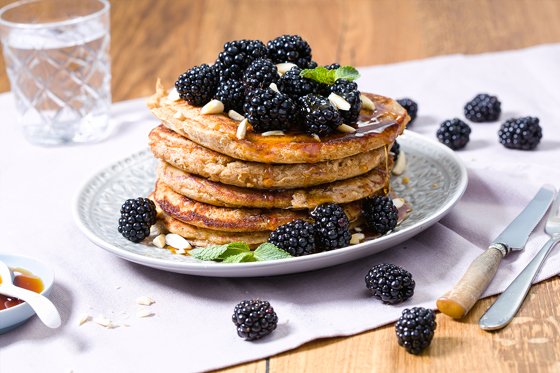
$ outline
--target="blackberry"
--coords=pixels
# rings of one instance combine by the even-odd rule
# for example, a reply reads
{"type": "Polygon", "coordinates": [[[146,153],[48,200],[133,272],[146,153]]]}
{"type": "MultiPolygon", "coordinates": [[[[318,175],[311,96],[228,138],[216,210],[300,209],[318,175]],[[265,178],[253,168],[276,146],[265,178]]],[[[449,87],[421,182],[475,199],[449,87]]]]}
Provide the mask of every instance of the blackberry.
{"type": "Polygon", "coordinates": [[[146,198],[139,197],[135,199],[127,199],[121,208],[121,216],[119,220],[118,232],[122,234],[124,237],[133,242],[140,242],[150,235],[150,227],[156,223],[156,208],[154,202],[146,198]]]}
{"type": "Polygon", "coordinates": [[[293,256],[301,256],[316,253],[315,236],[315,229],[312,224],[301,219],[299,219],[278,227],[271,233],[267,242],[271,243],[293,256]]]}
{"type": "Polygon", "coordinates": [[[444,121],[441,125],[437,132],[437,137],[440,142],[452,149],[455,150],[463,148],[469,141],[469,136],[471,132],[471,128],[465,123],[459,119],[455,118],[453,119],[444,121]]]}
{"type": "Polygon", "coordinates": [[[342,66],[338,63],[334,63],[330,65],[325,65],[324,67],[328,69],[329,70],[335,70],[341,67],[342,66]]]}
{"type": "Polygon", "coordinates": [[[222,51],[219,55],[216,64],[222,75],[225,79],[229,79],[233,78],[238,80],[242,79],[244,71],[251,63],[255,59],[268,57],[268,50],[262,41],[258,40],[252,40],[242,39],[244,40],[233,41],[225,43],[222,51]]]}
{"type": "Polygon", "coordinates": [[[271,83],[277,83],[278,79],[278,70],[275,64],[271,60],[267,59],[260,58],[253,61],[245,71],[243,75],[243,83],[246,89],[261,88],[268,88],[271,83]]]}
{"type": "Polygon", "coordinates": [[[539,124],[539,118],[533,117],[525,117],[521,118],[511,118],[501,125],[499,132],[498,130],[499,142],[507,148],[522,150],[532,150],[538,145],[542,137],[542,130],[539,124]]]}
{"type": "Polygon", "coordinates": [[[398,99],[397,101],[407,112],[410,117],[410,122],[409,120],[408,125],[412,124],[412,122],[416,119],[418,110],[418,104],[414,101],[408,98],[398,99]]]}
{"type": "Polygon", "coordinates": [[[278,81],[277,85],[279,90],[284,94],[288,95],[292,100],[297,101],[298,98],[306,95],[310,93],[318,94],[319,92],[320,83],[314,80],[302,77],[299,74],[301,73],[302,69],[298,67],[293,67],[289,71],[284,74],[278,81]]]}
{"type": "Polygon", "coordinates": [[[489,122],[498,120],[501,113],[501,103],[496,96],[491,96],[487,94],[478,94],[474,99],[470,101],[465,105],[464,110],[465,117],[469,120],[473,122],[489,122]]]}
{"type": "Polygon", "coordinates": [[[349,221],[342,207],[336,204],[324,204],[316,207],[310,214],[314,220],[313,224],[317,233],[317,243],[319,248],[327,251],[348,246],[351,239],[351,233],[349,229],[349,221]]]}
{"type": "Polygon", "coordinates": [[[367,288],[372,292],[374,297],[388,304],[394,304],[402,302],[412,297],[414,293],[415,283],[410,273],[404,269],[392,264],[379,264],[372,267],[365,278],[367,288]]]}
{"type": "Polygon", "coordinates": [[[373,196],[373,197],[365,199],[361,207],[362,214],[366,221],[367,226],[376,233],[382,235],[395,228],[398,221],[398,211],[390,198],[379,196],[373,196]]]}
{"type": "Polygon", "coordinates": [[[315,69],[317,66],[318,68],[318,66],[317,62],[313,61],[312,61],[308,64],[307,69],[315,69]]]}
{"type": "Polygon", "coordinates": [[[276,92],[269,88],[257,88],[248,92],[245,99],[243,110],[248,121],[256,132],[265,132],[273,130],[280,130],[285,131],[289,130],[292,123],[294,123],[296,115],[296,107],[293,101],[287,96],[280,93],[276,92]]]}
{"type": "Polygon", "coordinates": [[[175,86],[181,98],[190,104],[196,106],[203,106],[211,100],[218,85],[219,81],[219,77],[215,69],[206,64],[202,64],[201,66],[196,66],[179,76],[175,84],[175,86]]]}
{"type": "Polygon", "coordinates": [[[390,150],[391,153],[393,153],[393,160],[395,164],[396,164],[398,157],[400,153],[400,146],[397,141],[394,141],[394,142],[390,150]]]}
{"type": "Polygon", "coordinates": [[[224,112],[228,112],[230,110],[234,110],[239,113],[243,113],[243,105],[245,101],[245,88],[242,82],[234,79],[230,79],[228,80],[222,81],[219,85],[213,98],[220,101],[224,104],[224,112]]]}
{"type": "Polygon", "coordinates": [[[356,122],[359,116],[362,105],[361,97],[361,93],[357,88],[357,83],[350,81],[346,79],[337,79],[333,85],[330,88],[331,93],[334,93],[340,96],[348,102],[351,106],[350,110],[341,110],[341,115],[343,122],[348,124],[356,122]]]}
{"type": "Polygon", "coordinates": [[[342,124],[342,119],[339,110],[331,104],[329,100],[322,96],[314,94],[309,94],[299,98],[297,103],[298,109],[298,123],[306,133],[321,136],[327,135],[334,131],[338,126],[342,124]]]}
{"type": "Polygon", "coordinates": [[[248,341],[259,339],[269,334],[276,329],[278,321],[277,315],[268,301],[254,300],[245,300],[236,305],[232,317],[232,321],[237,327],[237,332],[240,337],[248,341]]]}
{"type": "Polygon", "coordinates": [[[267,45],[270,57],[274,63],[279,63],[288,62],[293,63],[304,69],[307,68],[312,59],[312,52],[310,47],[307,42],[298,35],[283,35],[268,42],[267,45]]]}
{"type": "Polygon", "coordinates": [[[406,351],[412,354],[418,354],[428,347],[433,339],[434,333],[437,327],[436,318],[435,314],[432,310],[421,307],[413,307],[415,308],[403,310],[402,315],[395,324],[395,330],[398,340],[399,345],[405,348],[406,351]]]}

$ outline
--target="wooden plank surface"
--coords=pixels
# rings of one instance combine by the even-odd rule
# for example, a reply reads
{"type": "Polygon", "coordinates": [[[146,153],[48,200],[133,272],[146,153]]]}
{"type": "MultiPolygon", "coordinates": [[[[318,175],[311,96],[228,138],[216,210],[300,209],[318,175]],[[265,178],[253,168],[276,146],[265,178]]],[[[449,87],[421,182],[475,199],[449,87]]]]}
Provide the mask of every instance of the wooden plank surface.
{"type": "MultiPolygon", "coordinates": [[[[283,34],[298,34],[303,36],[313,48],[314,60],[321,64],[337,62],[357,66],[384,64],[448,54],[461,53],[471,54],[516,49],[540,44],[560,42],[560,0],[393,0],[357,1],[295,0],[113,0],[111,14],[112,93],[114,102],[151,95],[157,78],[161,78],[165,86],[172,86],[179,75],[194,65],[213,62],[226,41],[246,38],[266,41],[283,34]]],[[[439,371],[560,372],[560,279],[554,278],[533,287],[513,324],[500,331],[486,333],[477,326],[478,319],[497,297],[479,301],[464,320],[456,321],[438,313],[436,335],[431,347],[419,356],[410,355],[397,345],[392,325],[350,337],[313,341],[294,350],[262,360],[222,370],[222,372],[430,372],[439,371]]],[[[8,91],[10,86],[0,59],[0,92],[8,91]]],[[[0,7],[12,1],[0,0],[0,7]]]]}

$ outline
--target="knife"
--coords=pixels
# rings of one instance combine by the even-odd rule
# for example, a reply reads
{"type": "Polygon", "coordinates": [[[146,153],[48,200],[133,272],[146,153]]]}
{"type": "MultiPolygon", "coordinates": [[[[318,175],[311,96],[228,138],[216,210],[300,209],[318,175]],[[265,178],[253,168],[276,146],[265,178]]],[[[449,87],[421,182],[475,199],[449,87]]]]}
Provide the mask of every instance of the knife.
{"type": "Polygon", "coordinates": [[[531,232],[541,219],[551,203],[555,193],[555,187],[547,184],[542,186],[530,203],[491,244],[487,250],[476,258],[469,267],[457,285],[437,300],[436,305],[441,312],[454,318],[461,318],[466,315],[482,294],[494,276],[503,257],[513,250],[521,250],[525,245],[531,232]]]}

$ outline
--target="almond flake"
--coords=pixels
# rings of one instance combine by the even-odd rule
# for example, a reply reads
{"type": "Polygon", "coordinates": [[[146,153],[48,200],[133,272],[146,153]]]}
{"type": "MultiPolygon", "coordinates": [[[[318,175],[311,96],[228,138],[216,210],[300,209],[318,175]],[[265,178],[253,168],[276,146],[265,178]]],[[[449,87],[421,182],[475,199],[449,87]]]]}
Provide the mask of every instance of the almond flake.
{"type": "Polygon", "coordinates": [[[405,168],[406,164],[406,159],[404,151],[401,150],[398,157],[397,161],[392,171],[393,174],[399,176],[397,175],[401,175],[405,168]]]}
{"type": "Polygon", "coordinates": [[[184,120],[185,118],[185,117],[181,111],[177,111],[173,116],[173,118],[180,120],[184,120]]]}
{"type": "Polygon", "coordinates": [[[100,325],[105,327],[108,328],[115,328],[119,326],[115,324],[114,324],[109,320],[104,317],[105,316],[99,315],[98,317],[94,318],[93,317],[93,321],[100,325]]]}
{"type": "Polygon", "coordinates": [[[275,83],[271,83],[269,87],[269,88],[278,93],[280,93],[280,92],[276,84],[275,83]]]}
{"type": "Polygon", "coordinates": [[[246,118],[245,117],[234,110],[229,110],[228,115],[231,119],[238,121],[242,121],[246,118]]]}
{"type": "Polygon", "coordinates": [[[150,310],[142,307],[137,310],[137,316],[142,318],[143,317],[149,317],[155,314],[150,310]]]}
{"type": "Polygon", "coordinates": [[[282,75],[281,76],[290,70],[297,65],[292,63],[279,63],[281,64],[277,64],[276,66],[278,70],[278,74],[282,75]]]}
{"type": "Polygon", "coordinates": [[[165,237],[165,241],[167,245],[177,249],[191,249],[192,247],[188,241],[181,236],[176,234],[170,233],[172,234],[167,234],[165,237]]]}
{"type": "Polygon", "coordinates": [[[403,206],[405,202],[405,200],[401,198],[396,198],[392,200],[393,204],[397,209],[403,206]]]}
{"type": "Polygon", "coordinates": [[[321,142],[320,137],[316,134],[315,133],[312,135],[315,140],[319,142],[321,142]]]}
{"type": "Polygon", "coordinates": [[[143,296],[136,299],[136,303],[140,305],[150,305],[156,302],[152,300],[152,299],[146,296],[143,296]]]}
{"type": "Polygon", "coordinates": [[[167,98],[169,98],[167,99],[174,102],[177,101],[181,99],[179,94],[175,87],[169,93],[167,98]]]}
{"type": "Polygon", "coordinates": [[[224,109],[224,106],[222,102],[218,100],[212,100],[203,106],[200,112],[202,114],[214,114],[223,113],[224,109]]]}
{"type": "Polygon", "coordinates": [[[362,232],[362,228],[358,227],[356,227],[353,229],[357,232],[362,232]]]}
{"type": "Polygon", "coordinates": [[[236,137],[241,140],[245,138],[246,133],[248,125],[248,123],[247,119],[243,119],[239,125],[237,129],[236,137]]]}
{"type": "Polygon", "coordinates": [[[347,133],[351,133],[356,132],[356,129],[346,124],[342,124],[337,127],[337,129],[338,131],[347,133]]]}
{"type": "Polygon", "coordinates": [[[376,108],[374,103],[367,96],[363,95],[360,96],[362,103],[362,108],[369,110],[375,110],[376,108]]]}
{"type": "Polygon", "coordinates": [[[164,248],[166,243],[166,237],[164,234],[160,234],[154,239],[152,243],[155,244],[153,245],[160,248],[164,248]]]}
{"type": "Polygon", "coordinates": [[[354,233],[356,234],[352,234],[350,242],[350,244],[359,244],[361,240],[363,240],[365,237],[366,236],[362,233],[354,233]]]}
{"type": "Polygon", "coordinates": [[[336,107],[341,110],[347,111],[350,110],[351,106],[345,99],[338,95],[334,93],[331,93],[328,97],[328,98],[332,105],[336,107]]]}
{"type": "Polygon", "coordinates": [[[284,135],[284,132],[279,130],[275,130],[271,131],[268,131],[261,134],[263,136],[279,136],[284,135]]]}
{"type": "Polygon", "coordinates": [[[83,313],[85,314],[81,314],[79,320],[79,325],[81,325],[88,321],[89,321],[90,317],[87,313],[83,313]]]}

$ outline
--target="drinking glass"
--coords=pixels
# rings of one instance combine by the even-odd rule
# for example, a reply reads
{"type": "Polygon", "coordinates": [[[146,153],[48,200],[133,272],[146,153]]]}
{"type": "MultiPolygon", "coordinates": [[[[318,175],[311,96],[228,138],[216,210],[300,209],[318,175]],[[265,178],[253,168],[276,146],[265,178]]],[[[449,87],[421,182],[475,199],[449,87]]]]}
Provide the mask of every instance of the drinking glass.
{"type": "Polygon", "coordinates": [[[19,124],[25,137],[31,143],[45,146],[69,143],[80,143],[95,140],[105,135],[109,127],[109,113],[111,101],[110,80],[110,45],[109,2],[105,0],[23,0],[6,6],[0,10],[0,35],[7,73],[16,102],[19,124]]]}

